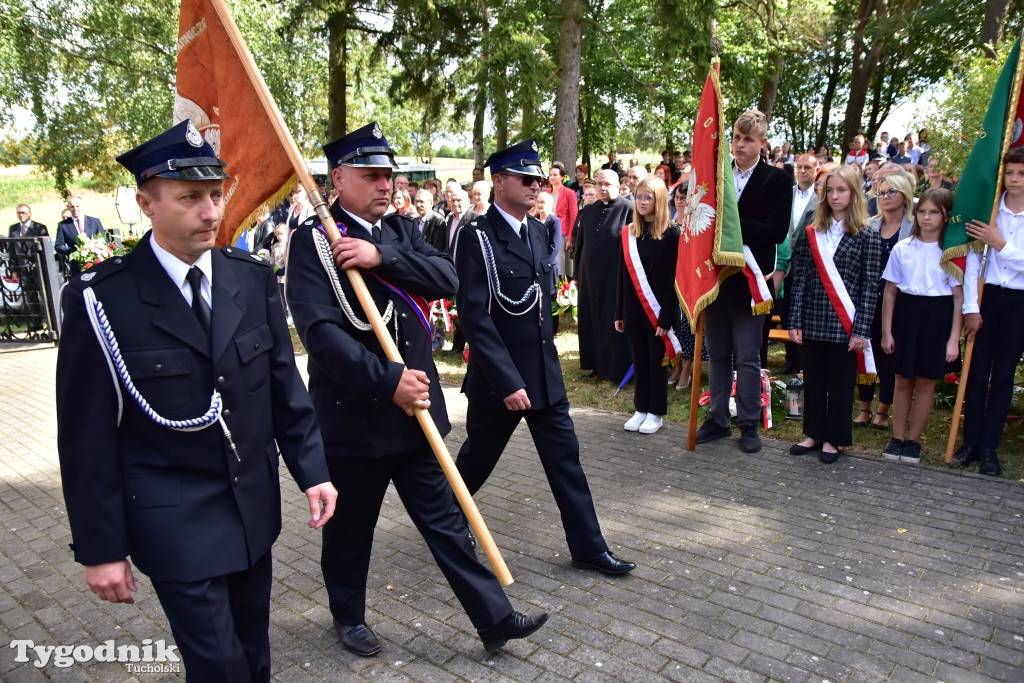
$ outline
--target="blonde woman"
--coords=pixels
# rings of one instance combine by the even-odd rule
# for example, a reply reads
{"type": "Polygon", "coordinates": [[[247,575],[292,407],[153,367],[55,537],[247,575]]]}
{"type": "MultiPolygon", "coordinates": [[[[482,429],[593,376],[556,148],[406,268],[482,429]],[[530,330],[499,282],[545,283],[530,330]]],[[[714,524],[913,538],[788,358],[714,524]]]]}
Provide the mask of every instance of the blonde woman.
{"type": "Polygon", "coordinates": [[[635,193],[633,222],[622,231],[614,326],[617,331],[628,335],[634,368],[634,392],[635,414],[623,425],[626,430],[649,434],[657,432],[662,425],[667,408],[666,360],[670,361],[680,354],[679,343],[671,329],[679,324],[681,311],[675,294],[674,279],[680,231],[668,218],[668,193],[665,183],[657,176],[649,176],[638,183],[635,193]]]}
{"type": "MultiPolygon", "coordinates": [[[[869,225],[877,230],[880,247],[880,274],[877,289],[876,305],[871,328],[872,349],[879,349],[881,342],[881,304],[886,282],[881,276],[884,272],[891,253],[897,242],[909,237],[913,223],[914,187],[908,177],[900,171],[883,176],[873,182],[879,213],[870,219],[869,225]]],[[[875,353],[879,401],[876,409],[871,411],[875,392],[875,383],[858,385],[859,413],[853,420],[854,427],[870,425],[873,429],[888,430],[889,412],[894,397],[895,377],[892,359],[888,354],[875,353]]]]}
{"type": "Polygon", "coordinates": [[[822,180],[813,224],[805,229],[806,237],[797,243],[793,264],[794,275],[789,323],[791,340],[803,346],[805,406],[803,430],[807,438],[791,447],[790,454],[803,455],[819,450],[821,463],[832,464],[839,458],[838,447],[852,444],[851,416],[854,386],[858,376],[873,372],[870,341],[872,321],[877,300],[880,244],[876,229],[869,225],[861,177],[852,165],[843,165],[828,172],[822,180]]]}

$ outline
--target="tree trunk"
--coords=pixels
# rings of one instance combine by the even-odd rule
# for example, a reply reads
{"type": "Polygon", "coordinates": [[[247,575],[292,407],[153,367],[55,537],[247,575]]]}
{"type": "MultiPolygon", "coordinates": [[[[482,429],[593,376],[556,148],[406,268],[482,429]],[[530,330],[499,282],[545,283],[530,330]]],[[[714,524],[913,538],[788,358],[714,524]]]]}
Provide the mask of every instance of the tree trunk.
{"type": "Polygon", "coordinates": [[[880,60],[884,46],[884,32],[880,26],[887,20],[885,0],[861,0],[853,40],[853,62],[848,104],[844,121],[842,147],[845,152],[847,142],[859,134],[868,90],[874,73],[880,60]],[[869,48],[864,41],[866,29],[872,15],[876,16],[876,31],[869,48]]]}
{"type": "Polygon", "coordinates": [[[589,168],[588,175],[592,179],[595,171],[591,166],[590,153],[590,145],[589,141],[591,132],[591,109],[584,104],[584,108],[581,112],[582,124],[580,128],[582,144],[581,162],[589,168]]]}
{"type": "Polygon", "coordinates": [[[487,8],[483,3],[478,3],[478,8],[481,14],[481,44],[480,64],[476,84],[476,91],[474,105],[473,145],[474,161],[474,167],[482,168],[485,160],[484,143],[487,96],[489,53],[489,16],[487,8]]]}
{"type": "Polygon", "coordinates": [[[328,123],[327,140],[333,140],[344,135],[347,131],[347,37],[348,15],[343,3],[338,3],[342,5],[339,10],[328,17],[329,42],[328,47],[329,54],[328,71],[328,123]]]}
{"type": "Polygon", "coordinates": [[[869,121],[865,131],[868,138],[874,140],[881,122],[884,117],[880,115],[881,113],[881,94],[887,74],[884,66],[877,71],[871,85],[871,106],[869,114],[869,121]]]}
{"type": "Polygon", "coordinates": [[[771,121],[773,108],[776,100],[783,64],[783,57],[782,53],[776,53],[771,57],[772,65],[772,76],[765,84],[762,91],[759,103],[759,110],[764,113],[769,122],[771,121]]]}
{"type": "Polygon", "coordinates": [[[841,56],[840,46],[843,41],[842,36],[836,35],[833,54],[828,75],[828,79],[822,102],[822,115],[817,135],[814,142],[816,149],[826,142],[832,104],[838,84],[841,56]]]}
{"type": "Polygon", "coordinates": [[[501,74],[490,82],[490,89],[494,112],[495,140],[496,150],[505,149],[508,145],[508,131],[510,102],[508,98],[506,73],[503,69],[501,74]]]}
{"type": "Polygon", "coordinates": [[[578,150],[579,129],[580,77],[582,37],[582,22],[583,0],[563,0],[562,5],[563,17],[560,30],[558,58],[558,87],[556,92],[553,155],[553,160],[563,162],[570,177],[574,178],[571,169],[575,166],[578,150]]]}
{"type": "Polygon", "coordinates": [[[995,59],[997,54],[994,48],[1001,42],[1009,4],[1009,0],[987,0],[984,20],[982,25],[979,39],[983,52],[991,59],[995,59]]]}

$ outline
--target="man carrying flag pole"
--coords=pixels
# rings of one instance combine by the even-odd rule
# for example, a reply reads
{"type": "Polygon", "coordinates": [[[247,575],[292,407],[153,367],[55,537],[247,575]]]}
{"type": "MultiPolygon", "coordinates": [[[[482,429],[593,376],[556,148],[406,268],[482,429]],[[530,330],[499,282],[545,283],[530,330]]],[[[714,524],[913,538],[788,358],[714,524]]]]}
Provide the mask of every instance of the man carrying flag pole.
{"type": "Polygon", "coordinates": [[[980,133],[967,160],[946,233],[943,260],[945,268],[963,278],[965,328],[968,335],[964,364],[945,460],[961,468],[980,460],[980,473],[997,477],[1002,470],[996,453],[1011,400],[1016,366],[1024,350],[1024,321],[1019,314],[1024,305],[1024,138],[1021,133],[1024,110],[1020,99],[1022,75],[1021,41],[1019,37],[1000,75],[980,133]],[[966,405],[962,447],[953,455],[961,409],[966,405]]]}
{"type": "Polygon", "coordinates": [[[705,307],[709,362],[710,410],[704,423],[696,433],[696,444],[731,436],[729,403],[735,366],[738,421],[742,435],[740,446],[746,452],[758,452],[761,447],[757,424],[762,415],[760,359],[761,328],[772,301],[771,286],[763,274],[773,272],[777,246],[787,237],[792,203],[791,182],[784,172],[760,161],[759,151],[766,138],[767,120],[761,112],[751,109],[740,116],[733,129],[731,150],[734,158],[731,171],[725,164],[717,72],[714,64],[705,87],[695,128],[693,163],[677,263],[677,289],[691,322],[700,308],[705,307]],[[706,199],[714,192],[714,205],[706,199]],[[729,277],[739,271],[743,277],[729,277]],[[714,224],[714,234],[706,229],[714,224]]]}

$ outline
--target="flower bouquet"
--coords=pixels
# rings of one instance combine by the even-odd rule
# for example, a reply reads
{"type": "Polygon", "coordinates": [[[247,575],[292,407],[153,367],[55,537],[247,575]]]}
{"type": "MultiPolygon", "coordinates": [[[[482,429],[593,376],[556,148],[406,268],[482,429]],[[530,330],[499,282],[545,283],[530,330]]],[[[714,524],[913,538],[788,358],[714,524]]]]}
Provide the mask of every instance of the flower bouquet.
{"type": "Polygon", "coordinates": [[[577,321],[577,307],[578,297],[576,284],[575,280],[569,280],[564,276],[560,276],[557,283],[555,297],[552,303],[552,315],[557,316],[571,309],[573,319],[577,321]]]}
{"type": "Polygon", "coordinates": [[[78,249],[69,255],[69,260],[78,264],[82,271],[87,270],[97,263],[114,257],[126,255],[137,245],[140,237],[131,232],[124,237],[120,246],[108,240],[106,236],[91,238],[80,232],[78,236],[78,249]]]}

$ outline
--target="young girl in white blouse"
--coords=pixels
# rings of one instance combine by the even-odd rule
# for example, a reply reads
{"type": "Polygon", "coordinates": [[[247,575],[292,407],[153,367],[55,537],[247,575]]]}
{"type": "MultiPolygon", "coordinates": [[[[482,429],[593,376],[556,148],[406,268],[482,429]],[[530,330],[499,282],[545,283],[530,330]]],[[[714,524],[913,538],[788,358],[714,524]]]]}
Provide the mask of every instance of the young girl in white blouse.
{"type": "Polygon", "coordinates": [[[933,409],[936,381],[944,376],[946,363],[958,358],[962,321],[963,289],[956,279],[941,268],[942,243],[952,204],[952,198],[948,189],[928,189],[918,202],[911,236],[901,241],[894,247],[883,276],[886,283],[882,304],[882,351],[893,355],[896,377],[893,407],[893,437],[883,452],[884,459],[913,463],[920,463],[921,449],[920,439],[933,409]],[[909,434],[907,430],[908,414],[910,419],[909,434]]]}

